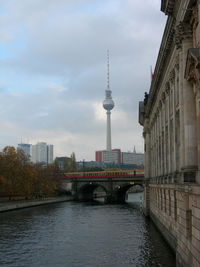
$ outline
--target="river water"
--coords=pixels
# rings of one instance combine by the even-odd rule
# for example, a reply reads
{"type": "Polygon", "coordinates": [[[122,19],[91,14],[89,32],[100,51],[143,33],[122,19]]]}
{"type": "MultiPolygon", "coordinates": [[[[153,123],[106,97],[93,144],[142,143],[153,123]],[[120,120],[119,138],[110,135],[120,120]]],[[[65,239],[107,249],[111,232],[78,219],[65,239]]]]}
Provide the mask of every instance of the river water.
{"type": "Polygon", "coordinates": [[[123,205],[105,205],[101,203],[81,203],[69,202],[57,203],[38,207],[34,207],[0,214],[0,266],[11,267],[71,267],[127,267],[125,266],[152,267],[162,266],[165,267],[171,267],[175,266],[175,257],[151,221],[144,218],[140,210],[141,193],[138,193],[129,195],[128,203],[123,205]]]}

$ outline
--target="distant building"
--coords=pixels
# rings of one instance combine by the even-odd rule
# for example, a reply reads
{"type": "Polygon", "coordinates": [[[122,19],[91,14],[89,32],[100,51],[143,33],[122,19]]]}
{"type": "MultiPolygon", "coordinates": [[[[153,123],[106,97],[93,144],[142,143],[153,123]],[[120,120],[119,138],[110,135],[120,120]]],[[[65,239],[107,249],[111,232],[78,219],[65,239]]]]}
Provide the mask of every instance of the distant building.
{"type": "Polygon", "coordinates": [[[122,163],[125,164],[129,164],[144,165],[144,154],[142,153],[126,152],[122,152],[122,163]]]}
{"type": "Polygon", "coordinates": [[[121,163],[121,150],[119,149],[114,149],[111,151],[106,150],[96,151],[95,155],[95,159],[97,162],[112,163],[119,163],[117,164],[121,163]]]}
{"type": "Polygon", "coordinates": [[[31,161],[34,163],[41,163],[52,164],[53,162],[53,145],[47,145],[47,143],[43,142],[38,142],[37,144],[33,145],[32,146],[31,161]]]}
{"type": "Polygon", "coordinates": [[[48,146],[47,144],[47,160],[48,164],[52,164],[53,162],[53,145],[49,144],[48,146]]]}
{"type": "Polygon", "coordinates": [[[110,163],[121,164],[129,164],[140,165],[144,165],[144,154],[142,153],[136,153],[135,149],[134,148],[134,152],[121,152],[121,150],[119,149],[114,149],[111,151],[104,150],[98,151],[96,151],[95,156],[95,160],[98,162],[110,163]]]}
{"type": "Polygon", "coordinates": [[[117,162],[118,164],[122,163],[122,154],[120,149],[112,149],[112,152],[115,152],[117,155],[117,162]]]}
{"type": "Polygon", "coordinates": [[[112,163],[111,162],[109,163],[93,161],[79,161],[81,162],[77,162],[77,167],[78,171],[83,171],[90,168],[100,168],[104,170],[109,169],[120,169],[125,170],[136,169],[137,167],[138,166],[134,164],[130,164],[112,163]]]}
{"type": "Polygon", "coordinates": [[[20,143],[22,144],[18,144],[17,150],[23,150],[28,159],[32,158],[31,157],[31,144],[20,143]]]}

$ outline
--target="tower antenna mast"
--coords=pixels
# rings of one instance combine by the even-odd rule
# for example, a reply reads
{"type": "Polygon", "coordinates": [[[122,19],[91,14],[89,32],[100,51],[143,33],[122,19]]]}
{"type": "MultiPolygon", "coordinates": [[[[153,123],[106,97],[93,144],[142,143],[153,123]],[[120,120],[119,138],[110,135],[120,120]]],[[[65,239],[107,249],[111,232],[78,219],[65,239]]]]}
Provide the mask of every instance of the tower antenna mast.
{"type": "Polygon", "coordinates": [[[109,50],[107,50],[107,90],[110,90],[110,79],[109,66],[109,50]]]}

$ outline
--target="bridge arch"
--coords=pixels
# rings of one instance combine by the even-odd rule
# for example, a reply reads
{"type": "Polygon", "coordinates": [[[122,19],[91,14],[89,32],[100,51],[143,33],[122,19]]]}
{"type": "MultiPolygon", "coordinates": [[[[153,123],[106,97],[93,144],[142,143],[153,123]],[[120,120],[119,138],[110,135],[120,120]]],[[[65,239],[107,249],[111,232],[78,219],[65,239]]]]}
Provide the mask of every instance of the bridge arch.
{"type": "Polygon", "coordinates": [[[138,185],[141,187],[143,187],[143,185],[141,184],[136,184],[124,183],[126,184],[116,185],[113,192],[114,193],[113,196],[115,198],[115,202],[120,203],[124,203],[126,200],[126,196],[129,189],[138,185]]]}
{"type": "Polygon", "coordinates": [[[95,189],[98,189],[96,188],[101,187],[106,194],[107,196],[108,191],[106,187],[100,183],[96,183],[91,182],[87,183],[79,187],[79,189],[77,191],[77,199],[81,201],[90,201],[94,200],[94,193],[95,189]]]}

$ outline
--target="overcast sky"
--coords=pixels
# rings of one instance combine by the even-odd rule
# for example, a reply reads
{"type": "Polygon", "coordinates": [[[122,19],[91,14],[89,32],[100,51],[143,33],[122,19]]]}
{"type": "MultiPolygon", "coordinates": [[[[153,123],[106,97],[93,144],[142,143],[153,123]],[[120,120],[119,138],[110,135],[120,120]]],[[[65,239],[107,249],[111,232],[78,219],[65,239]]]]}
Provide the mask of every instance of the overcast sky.
{"type": "Polygon", "coordinates": [[[100,0],[0,0],[0,150],[7,145],[17,146],[20,142],[36,144],[40,140],[54,145],[54,156],[68,156],[74,151],[78,160],[95,160],[94,151],[106,149],[106,112],[101,105],[105,97],[107,64],[106,59],[106,50],[110,49],[110,85],[115,106],[111,113],[112,129],[112,148],[120,148],[124,151],[133,151],[135,145],[137,152],[143,152],[142,128],[138,123],[138,102],[143,99],[144,92],[149,90],[150,84],[150,64],[154,67],[163,33],[166,17],[160,10],[160,0],[100,0]]]}

